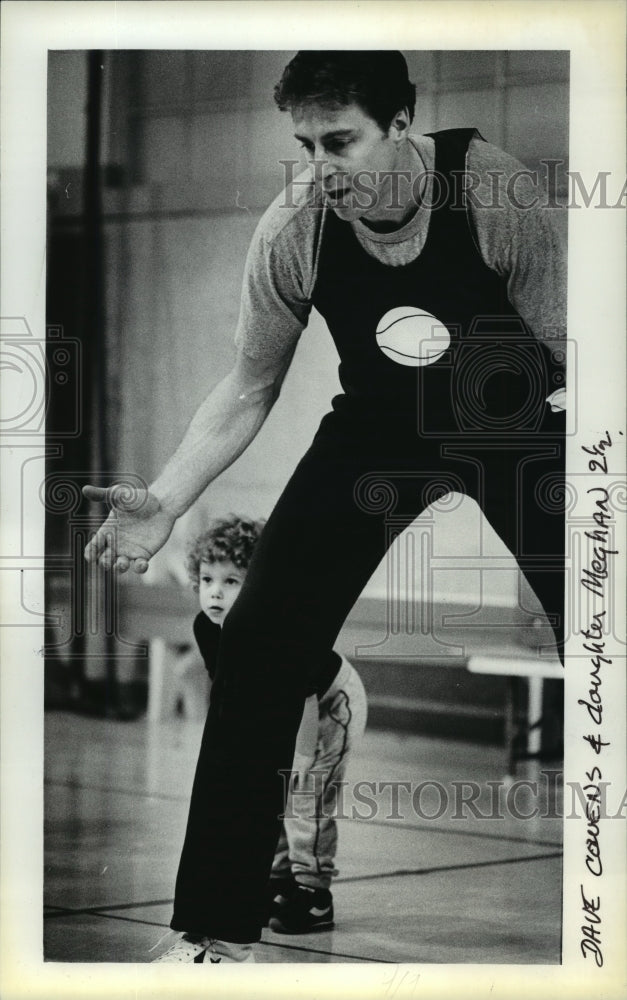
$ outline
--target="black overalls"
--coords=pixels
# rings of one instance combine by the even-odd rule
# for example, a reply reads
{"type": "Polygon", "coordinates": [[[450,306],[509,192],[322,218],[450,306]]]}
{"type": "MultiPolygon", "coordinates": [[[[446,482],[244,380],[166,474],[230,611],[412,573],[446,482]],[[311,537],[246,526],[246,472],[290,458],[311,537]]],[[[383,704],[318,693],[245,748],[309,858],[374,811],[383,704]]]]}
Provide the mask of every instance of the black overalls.
{"type": "Polygon", "coordinates": [[[473,238],[467,212],[460,206],[459,183],[473,129],[435,134],[437,174],[447,179],[439,207],[432,209],[425,246],[417,259],[404,267],[388,267],[366,254],[349,225],[330,212],[325,217],[313,302],[326,320],[340,355],[343,394],[335,399],[310,448],[297,467],[265,527],[240,594],[224,624],[218,667],[193,790],[187,832],[177,883],[173,928],[234,941],[253,941],[259,938],[265,888],[277,841],[287,784],[279,771],[289,771],[305,696],[317,666],[330,650],[348,614],[391,542],[390,522],[409,525],[432,500],[452,490],[476,499],[490,523],[515,556],[549,616],[561,649],[564,590],[563,547],[564,415],[551,413],[545,398],[561,384],[549,351],[532,336],[507,299],[505,282],[484,264],[473,238]],[[381,319],[396,307],[414,307],[431,314],[450,331],[450,345],[436,362],[419,367],[402,366],[382,353],[374,334],[381,319]]]}

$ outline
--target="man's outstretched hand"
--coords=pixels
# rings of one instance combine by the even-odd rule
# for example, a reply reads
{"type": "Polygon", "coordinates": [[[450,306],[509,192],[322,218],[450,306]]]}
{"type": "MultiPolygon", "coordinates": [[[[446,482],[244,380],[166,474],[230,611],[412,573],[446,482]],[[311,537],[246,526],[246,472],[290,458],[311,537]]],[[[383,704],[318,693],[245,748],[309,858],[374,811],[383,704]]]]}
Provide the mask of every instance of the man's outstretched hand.
{"type": "Polygon", "coordinates": [[[131,489],[127,486],[121,485],[104,488],[87,485],[82,490],[85,497],[93,501],[107,503],[111,509],[107,518],[85,548],[85,559],[91,563],[98,563],[101,567],[123,573],[130,569],[139,574],[146,572],[149,560],[166,542],[177,518],[163,510],[157,497],[147,489],[131,489]]]}

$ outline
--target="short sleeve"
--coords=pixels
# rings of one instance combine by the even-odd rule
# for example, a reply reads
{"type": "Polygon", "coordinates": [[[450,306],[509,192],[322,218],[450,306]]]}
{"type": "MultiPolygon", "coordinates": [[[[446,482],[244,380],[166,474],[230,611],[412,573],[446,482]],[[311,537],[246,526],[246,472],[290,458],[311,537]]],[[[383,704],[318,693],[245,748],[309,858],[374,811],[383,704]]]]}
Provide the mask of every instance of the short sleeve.
{"type": "MultiPolygon", "coordinates": [[[[313,236],[302,218],[292,216],[277,230],[276,213],[282,208],[275,203],[262,218],[254,234],[247,256],[241,296],[240,314],[235,337],[236,345],[250,357],[269,361],[278,360],[291,351],[307,323],[311,309],[310,289],[313,266],[313,236]]],[[[278,223],[284,222],[279,216],[278,223]]]]}

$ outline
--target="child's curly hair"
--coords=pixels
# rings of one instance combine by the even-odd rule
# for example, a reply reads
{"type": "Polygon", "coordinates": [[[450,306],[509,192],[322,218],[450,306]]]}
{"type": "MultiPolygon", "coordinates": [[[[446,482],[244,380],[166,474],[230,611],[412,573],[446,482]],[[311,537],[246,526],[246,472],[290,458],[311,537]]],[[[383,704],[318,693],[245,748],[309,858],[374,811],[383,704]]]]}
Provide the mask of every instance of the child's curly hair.
{"type": "Polygon", "coordinates": [[[247,569],[265,523],[263,519],[256,520],[232,514],[227,517],[213,521],[207,530],[192,541],[187,555],[186,567],[191,581],[197,591],[201,562],[223,562],[230,561],[241,570],[247,569]]]}

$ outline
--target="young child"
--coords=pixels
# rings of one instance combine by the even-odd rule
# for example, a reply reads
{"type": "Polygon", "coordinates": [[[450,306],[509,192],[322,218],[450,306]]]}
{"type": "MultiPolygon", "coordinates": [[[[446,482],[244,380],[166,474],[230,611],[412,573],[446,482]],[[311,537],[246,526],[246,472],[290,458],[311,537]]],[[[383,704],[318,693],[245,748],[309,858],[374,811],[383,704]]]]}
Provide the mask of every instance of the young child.
{"type": "MultiPolygon", "coordinates": [[[[337,847],[337,826],[334,816],[338,787],[345,773],[350,751],[365,729],[367,706],[363,685],[355,669],[336,652],[332,652],[326,662],[320,664],[314,687],[307,698],[297,739],[292,774],[283,827],[274,860],[268,891],[268,917],[271,930],[281,933],[301,933],[333,926],[334,914],[330,887],[333,876],[337,874],[334,863],[337,847]]],[[[188,572],[199,597],[200,611],[193,624],[194,635],[210,676],[213,680],[222,625],[240,590],[264,522],[242,517],[231,516],[214,522],[192,545],[187,562],[188,572]]]]}

